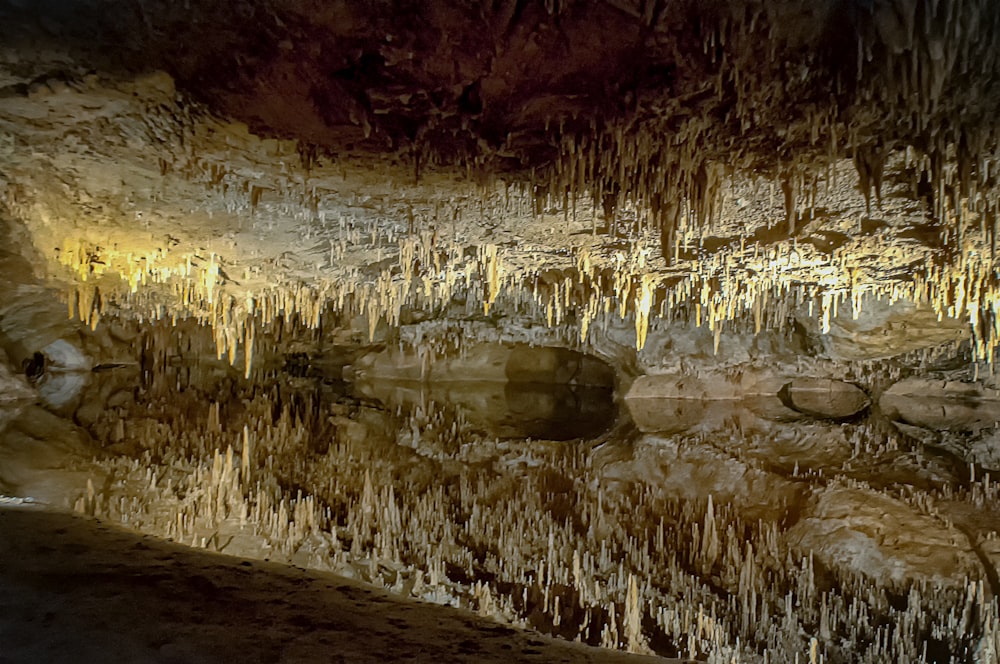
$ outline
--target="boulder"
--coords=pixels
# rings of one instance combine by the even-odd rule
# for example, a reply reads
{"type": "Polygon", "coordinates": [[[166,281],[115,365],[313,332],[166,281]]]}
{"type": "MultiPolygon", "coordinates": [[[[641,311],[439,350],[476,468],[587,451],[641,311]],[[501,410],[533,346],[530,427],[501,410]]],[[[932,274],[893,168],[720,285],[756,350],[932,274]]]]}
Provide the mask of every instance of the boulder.
{"type": "Polygon", "coordinates": [[[93,461],[95,451],[86,433],[68,420],[58,416],[39,406],[26,405],[0,434],[0,494],[31,498],[56,507],[70,508],[90,478],[100,487],[105,473],[93,461]]]}
{"type": "Polygon", "coordinates": [[[777,395],[785,406],[809,416],[830,419],[845,419],[856,415],[866,409],[870,404],[867,394],[857,386],[847,382],[822,378],[797,378],[783,385],[777,395]]]}
{"type": "Polygon", "coordinates": [[[42,286],[31,284],[21,284],[14,286],[4,285],[5,296],[0,308],[0,345],[6,352],[14,366],[19,367],[24,360],[31,358],[33,354],[61,339],[73,338],[77,334],[75,324],[67,318],[67,310],[65,305],[60,303],[50,290],[42,286]]]}
{"type": "Polygon", "coordinates": [[[15,373],[10,365],[5,353],[0,348],[0,403],[9,402],[19,402],[32,399],[36,395],[22,375],[15,373]]]}
{"type": "Polygon", "coordinates": [[[627,401],[650,399],[660,400],[665,399],[707,401],[724,400],[739,400],[743,394],[742,385],[719,373],[702,375],[647,375],[636,378],[625,397],[627,401]]]}
{"type": "Polygon", "coordinates": [[[518,344],[480,343],[467,346],[461,353],[453,352],[438,354],[429,348],[400,350],[395,346],[359,358],[351,368],[350,375],[357,382],[368,380],[401,380],[431,382],[478,382],[567,384],[612,387],[614,383],[614,373],[608,365],[597,358],[564,348],[518,344]]]}

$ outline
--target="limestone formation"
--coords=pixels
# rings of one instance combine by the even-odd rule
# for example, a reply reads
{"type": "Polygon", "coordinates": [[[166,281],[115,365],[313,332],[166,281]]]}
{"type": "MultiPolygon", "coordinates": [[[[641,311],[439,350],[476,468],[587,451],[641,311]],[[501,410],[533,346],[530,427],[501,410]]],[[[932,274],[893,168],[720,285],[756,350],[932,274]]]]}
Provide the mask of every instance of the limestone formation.
{"type": "Polygon", "coordinates": [[[604,648],[710,662],[992,662],[1000,653],[998,440],[1000,60],[1000,9],[990,0],[850,2],[559,0],[393,3],[140,0],[118,7],[79,2],[0,2],[0,463],[0,498],[45,503],[196,547],[336,572],[405,595],[604,648]]]}
{"type": "Polygon", "coordinates": [[[855,416],[869,406],[870,401],[864,391],[849,383],[827,379],[807,378],[796,378],[782,386],[777,395],[783,404],[802,414],[820,418],[843,419],[855,416]]]}
{"type": "Polygon", "coordinates": [[[911,378],[896,383],[883,392],[880,398],[880,408],[890,419],[933,430],[964,431],[977,431],[994,428],[1000,419],[1000,390],[988,388],[976,383],[911,378]]]}

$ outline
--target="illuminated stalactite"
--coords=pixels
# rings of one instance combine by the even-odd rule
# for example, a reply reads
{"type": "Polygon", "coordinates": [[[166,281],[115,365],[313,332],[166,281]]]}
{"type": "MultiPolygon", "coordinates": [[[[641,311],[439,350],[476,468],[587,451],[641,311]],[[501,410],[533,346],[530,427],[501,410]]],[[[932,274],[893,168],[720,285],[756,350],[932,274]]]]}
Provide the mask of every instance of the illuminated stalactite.
{"type": "MultiPolygon", "coordinates": [[[[80,248],[61,252],[59,261],[80,279],[67,298],[68,313],[94,327],[111,303],[145,320],[191,317],[211,324],[216,333],[217,353],[237,363],[240,348],[249,373],[255,327],[294,317],[311,327],[318,327],[324,311],[338,312],[352,302],[346,314],[363,314],[369,323],[369,339],[374,339],[379,320],[394,328],[404,308],[443,311],[459,292],[479,303],[484,313],[518,307],[518,302],[527,301],[534,316],[549,327],[559,327],[572,318],[576,337],[585,342],[600,311],[614,310],[621,320],[634,319],[637,350],[642,350],[649,327],[662,317],[688,316],[696,325],[706,324],[718,341],[723,325],[742,330],[780,329],[798,302],[805,302],[825,334],[841,306],[847,305],[856,320],[867,298],[910,301],[930,305],[940,318],[967,320],[973,337],[973,359],[992,364],[1000,337],[998,281],[985,248],[990,240],[972,226],[963,237],[964,249],[953,262],[940,263],[928,249],[911,252],[907,260],[922,259],[923,267],[887,280],[868,266],[866,254],[806,252],[806,245],[729,246],[706,257],[664,269],[650,264],[643,246],[635,242],[630,250],[595,253],[593,247],[576,251],[568,281],[540,291],[537,285],[538,268],[509,264],[495,245],[479,246],[474,258],[453,249],[442,253],[427,236],[399,241],[399,270],[385,269],[375,278],[355,272],[340,278],[267,286],[260,290],[248,290],[223,277],[219,260],[213,253],[207,262],[189,254],[136,255],[64,241],[64,246],[80,248]]],[[[869,242],[868,250],[890,258],[902,250],[869,242]]]]}
{"type": "MultiPolygon", "coordinates": [[[[470,340],[549,342],[619,354],[621,364],[640,371],[672,359],[669,335],[683,324],[703,328],[721,367],[734,374],[726,343],[739,334],[796,336],[798,323],[815,323],[814,343],[883,302],[930,309],[939,319],[966,323],[946,350],[925,343],[897,362],[842,361],[836,370],[880,382],[955,356],[992,369],[998,346],[996,46],[1000,15],[987,0],[848,4],[815,25],[796,4],[544,3],[497,3],[473,42],[497,35],[559,34],[531,42],[545,54],[550,42],[571,51],[527,64],[516,59],[504,70],[539,72],[509,99],[488,96],[505,85],[467,61],[415,72],[425,41],[380,33],[362,62],[349,53],[336,95],[314,89],[302,110],[317,135],[281,141],[219,118],[271,110],[236,94],[259,87],[195,77],[224,112],[191,102],[166,75],[116,82],[104,98],[91,78],[61,82],[46,72],[5,89],[0,108],[15,150],[2,143],[4,211],[30,225],[66,294],[68,316],[98,331],[121,316],[159,327],[141,343],[163,351],[166,324],[204,323],[212,355],[242,369],[244,380],[295,330],[327,335],[336,320],[364,342],[413,351],[425,381],[436,359],[467,352],[470,340]],[[637,66],[598,68],[611,82],[570,69],[575,43],[594,44],[583,19],[607,9],[593,25],[638,25],[637,66]],[[144,201],[76,175],[109,171],[123,186],[135,166],[160,175],[144,201]],[[73,124],[45,125],[65,102],[73,124]],[[255,252],[293,236],[296,251],[255,252]],[[168,222],[188,229],[161,240],[168,222]]],[[[665,638],[675,655],[731,659],[777,651],[814,662],[845,647],[856,661],[921,661],[920,638],[944,641],[988,661],[997,651],[997,606],[982,581],[969,579],[941,592],[914,584],[903,608],[887,588],[839,571],[834,589],[818,583],[812,555],[789,547],[776,524],[744,517],[720,500],[677,501],[650,484],[626,501],[603,496],[586,455],[536,460],[541,468],[578,470],[579,523],[558,520],[539,500],[547,486],[530,468],[506,503],[480,499],[512,492],[468,470],[452,488],[399,483],[335,439],[321,469],[304,465],[308,425],[275,395],[255,394],[241,423],[227,423],[214,403],[204,424],[118,419],[107,435],[142,446],[142,456],[109,461],[148,493],[126,496],[91,480],[78,499],[78,511],[122,520],[197,546],[225,549],[224,534],[252,533],[286,556],[308,550],[315,566],[349,565],[353,573],[414,596],[463,602],[481,613],[638,653],[665,638]],[[462,585],[455,569],[476,580],[462,585]]],[[[407,416],[399,430],[440,450],[462,447],[461,420],[449,421],[429,405],[407,416]]],[[[796,462],[791,477],[878,500],[887,497],[850,476],[821,477],[796,462]]],[[[955,499],[950,485],[939,493],[908,489],[899,501],[928,519],[949,520],[937,501],[955,499]]],[[[851,430],[854,459],[896,447],[867,422],[851,430]]],[[[987,475],[957,490],[963,504],[995,509],[998,487],[987,475]]],[[[331,63],[341,40],[299,37],[288,43],[325,43],[331,63]]],[[[275,135],[292,136],[303,118],[292,113],[275,135]]],[[[457,23],[441,33],[461,36],[466,16],[441,12],[457,23]]],[[[206,55],[189,49],[186,64],[206,55]]]]}

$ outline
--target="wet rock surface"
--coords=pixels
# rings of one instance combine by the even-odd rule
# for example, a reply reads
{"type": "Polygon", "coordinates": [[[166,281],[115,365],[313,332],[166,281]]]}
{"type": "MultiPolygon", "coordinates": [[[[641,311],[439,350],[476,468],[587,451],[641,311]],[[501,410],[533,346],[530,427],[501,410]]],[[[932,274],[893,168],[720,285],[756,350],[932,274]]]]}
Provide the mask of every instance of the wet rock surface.
{"type": "Polygon", "coordinates": [[[1000,420],[1000,391],[975,383],[912,378],[896,383],[884,391],[879,401],[880,408],[890,419],[911,425],[937,431],[975,432],[995,428],[1000,420]]]}
{"type": "Polygon", "coordinates": [[[34,397],[34,393],[26,381],[24,376],[16,374],[11,368],[8,358],[0,350],[0,404],[29,400],[34,397]]]}
{"type": "Polygon", "coordinates": [[[233,642],[239,642],[242,661],[261,662],[274,658],[302,664],[329,659],[331,650],[349,662],[382,662],[396,658],[425,663],[443,658],[455,662],[632,662],[665,661],[597,650],[508,627],[446,607],[428,607],[341,576],[304,570],[274,563],[223,556],[159,540],[83,517],[48,512],[30,505],[17,508],[0,506],[0,557],[4,589],[3,608],[9,614],[0,627],[5,659],[11,662],[69,661],[98,664],[109,660],[155,662],[223,662],[233,658],[233,642]],[[137,588],[148,601],[137,624],[135,598],[137,588]]]}
{"type": "Polygon", "coordinates": [[[638,426],[645,431],[681,430],[695,425],[707,417],[705,411],[712,409],[746,413],[746,418],[776,421],[792,421],[798,419],[845,419],[858,415],[870,405],[870,400],[862,389],[850,383],[823,378],[789,378],[770,371],[742,367],[728,373],[703,373],[699,375],[672,376],[668,375],[642,376],[633,382],[625,399],[638,426]]]}
{"type": "Polygon", "coordinates": [[[784,405],[805,415],[819,418],[844,419],[855,416],[870,405],[870,401],[864,391],[855,385],[841,381],[817,378],[797,378],[783,385],[778,393],[778,397],[784,405]]]}
{"type": "Polygon", "coordinates": [[[70,509],[89,482],[101,487],[104,474],[94,462],[93,457],[97,453],[88,434],[71,423],[36,405],[26,405],[13,412],[7,412],[8,418],[0,431],[0,458],[4,459],[0,472],[0,494],[22,496],[63,509],[70,509]]]}

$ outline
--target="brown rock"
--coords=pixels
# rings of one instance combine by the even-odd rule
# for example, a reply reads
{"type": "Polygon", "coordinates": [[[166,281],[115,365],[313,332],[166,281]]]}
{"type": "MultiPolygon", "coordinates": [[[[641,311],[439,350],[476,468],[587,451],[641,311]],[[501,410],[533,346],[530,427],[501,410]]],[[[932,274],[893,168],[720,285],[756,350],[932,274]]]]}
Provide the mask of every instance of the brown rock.
{"type": "Polygon", "coordinates": [[[807,552],[811,551],[826,565],[846,571],[853,571],[894,585],[921,580],[953,586],[965,585],[967,578],[976,578],[980,573],[980,566],[966,536],[954,527],[941,520],[918,512],[908,505],[887,495],[868,489],[831,486],[820,491],[813,502],[803,510],[802,519],[786,533],[791,544],[807,552]]]}
{"type": "Polygon", "coordinates": [[[968,322],[947,317],[939,318],[937,312],[930,305],[903,300],[890,302],[886,299],[867,298],[856,318],[851,306],[842,307],[836,316],[831,318],[829,331],[821,334],[816,316],[799,315],[797,321],[822,345],[822,354],[832,359],[853,361],[894,357],[906,353],[964,339],[969,336],[968,322]]]}
{"type": "Polygon", "coordinates": [[[879,401],[880,410],[892,420],[927,429],[950,431],[976,431],[995,427],[1000,418],[1000,390],[986,388],[977,383],[910,378],[896,383],[884,392],[879,401]]]}
{"type": "Polygon", "coordinates": [[[870,405],[870,401],[864,391],[851,383],[821,378],[797,378],[784,385],[778,392],[779,398],[785,406],[801,413],[814,417],[833,419],[845,419],[858,414],[870,405]]]}

